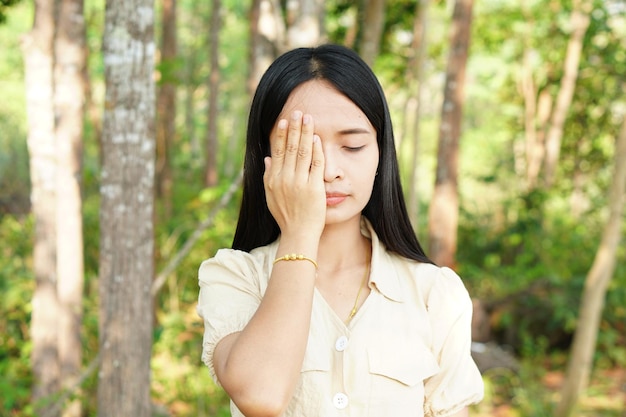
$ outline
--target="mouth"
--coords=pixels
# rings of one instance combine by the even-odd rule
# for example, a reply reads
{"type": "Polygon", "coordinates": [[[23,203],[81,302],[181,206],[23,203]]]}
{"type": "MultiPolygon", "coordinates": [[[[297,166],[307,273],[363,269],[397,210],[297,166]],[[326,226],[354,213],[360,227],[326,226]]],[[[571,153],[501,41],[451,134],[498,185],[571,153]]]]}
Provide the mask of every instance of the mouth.
{"type": "Polygon", "coordinates": [[[329,206],[334,206],[338,205],[344,201],[347,197],[347,195],[342,193],[326,193],[326,205],[329,206]]]}

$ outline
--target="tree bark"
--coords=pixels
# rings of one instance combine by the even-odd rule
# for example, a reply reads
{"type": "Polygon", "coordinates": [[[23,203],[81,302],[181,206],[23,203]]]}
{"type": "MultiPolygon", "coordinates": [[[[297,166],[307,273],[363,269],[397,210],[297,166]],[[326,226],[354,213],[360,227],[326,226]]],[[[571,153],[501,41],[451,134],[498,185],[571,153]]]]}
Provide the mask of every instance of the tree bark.
{"type": "Polygon", "coordinates": [[[572,30],[571,36],[568,45],[564,65],[564,73],[561,79],[561,83],[547,134],[546,133],[545,146],[544,184],[549,188],[553,185],[556,174],[556,169],[559,157],[564,126],[568,111],[573,97],[578,74],[578,69],[583,46],[584,37],[590,22],[589,12],[586,9],[590,6],[583,0],[578,0],[572,13],[570,22],[572,30]],[[583,1],[582,5],[579,4],[583,1]]]}
{"type": "Polygon", "coordinates": [[[451,32],[451,43],[446,74],[445,88],[441,116],[435,187],[429,210],[429,231],[430,257],[438,265],[453,267],[456,250],[459,201],[458,200],[458,158],[464,96],[465,72],[469,47],[472,17],[473,0],[457,0],[454,8],[451,32]]]}
{"type": "Polygon", "coordinates": [[[171,145],[176,133],[175,125],[176,113],[176,76],[175,72],[177,55],[177,45],[176,0],[163,0],[162,5],[161,62],[160,60],[161,77],[157,100],[157,111],[156,148],[157,152],[156,167],[156,196],[160,198],[163,204],[164,216],[170,218],[172,210],[172,177],[170,155],[171,145]]]}
{"type": "MultiPolygon", "coordinates": [[[[409,85],[415,85],[414,94],[410,95],[409,99],[416,103],[414,112],[411,132],[412,152],[412,162],[410,166],[410,181],[408,185],[408,199],[409,213],[412,219],[413,225],[417,229],[419,214],[419,196],[417,191],[418,183],[418,168],[419,164],[418,159],[420,151],[420,126],[423,98],[423,93],[424,69],[427,53],[426,29],[428,20],[428,10],[430,6],[430,0],[421,0],[417,3],[414,23],[412,47],[413,55],[408,63],[407,78],[409,85]]],[[[407,103],[406,108],[410,108],[407,103]]],[[[409,118],[408,114],[405,119],[409,118]]]]}
{"type": "Polygon", "coordinates": [[[212,0],[212,6],[209,36],[210,60],[211,64],[210,73],[208,79],[208,88],[209,92],[208,103],[206,142],[205,186],[210,187],[217,185],[218,181],[217,156],[218,148],[218,112],[220,75],[219,60],[219,49],[221,18],[220,16],[221,8],[221,0],[212,0]]]}
{"type": "Polygon", "coordinates": [[[58,412],[46,406],[53,399],[49,397],[58,391],[60,372],[58,358],[57,330],[58,316],[58,302],[56,288],[56,157],[54,129],[53,74],[54,0],[36,0],[35,5],[33,29],[22,39],[25,69],[26,101],[28,125],[27,143],[30,161],[31,193],[31,207],[35,224],[35,231],[33,251],[33,266],[36,283],[32,301],[32,314],[30,328],[32,344],[32,369],[34,380],[32,399],[35,414],[42,417],[59,416],[58,412]]]}
{"type": "Polygon", "coordinates": [[[531,38],[535,25],[534,18],[530,12],[528,4],[524,2],[521,7],[526,25],[524,32],[524,50],[519,80],[519,88],[524,101],[524,131],[525,139],[523,151],[516,152],[516,171],[525,178],[525,186],[528,193],[537,188],[539,175],[545,156],[545,129],[550,116],[552,104],[552,98],[546,90],[540,92],[535,82],[532,61],[533,50],[531,44],[531,38]]]}
{"type": "Polygon", "coordinates": [[[372,66],[379,53],[385,18],[385,0],[367,0],[364,13],[364,21],[362,27],[362,33],[360,45],[360,54],[363,59],[368,65],[372,66]]]}
{"type": "Polygon", "coordinates": [[[102,417],[117,416],[150,417],[151,413],[150,390],[150,366],[153,320],[151,288],[154,272],[153,200],[155,171],[155,88],[153,78],[155,44],[154,39],[154,4],[147,0],[110,0],[106,2],[103,48],[106,87],[103,132],[103,163],[101,176],[100,249],[99,291],[100,299],[100,317],[99,340],[101,359],[97,394],[98,415],[102,417]]]}
{"type": "Polygon", "coordinates": [[[527,190],[531,190],[535,188],[544,154],[544,143],[538,140],[538,136],[536,127],[537,107],[537,88],[535,84],[531,60],[532,52],[529,43],[530,36],[533,26],[531,22],[530,17],[526,14],[528,28],[525,32],[525,45],[521,71],[519,85],[524,101],[524,122],[525,144],[524,148],[525,160],[525,172],[526,186],[527,190]]]}
{"type": "Polygon", "coordinates": [[[360,1],[358,2],[354,2],[349,9],[345,12],[344,17],[347,21],[346,26],[346,32],[343,41],[343,45],[352,49],[354,49],[359,33],[359,26],[360,21],[359,16],[359,5],[360,1]]]}
{"type": "Polygon", "coordinates": [[[621,239],[622,221],[626,196],[626,118],[617,139],[614,160],[614,172],[613,179],[609,193],[609,217],[604,229],[602,239],[597,251],[592,265],[586,277],[582,298],[579,310],[579,317],[569,358],[564,385],[561,390],[561,398],[556,411],[555,417],[568,417],[572,415],[579,397],[588,385],[591,371],[599,327],[607,289],[615,268],[617,250],[621,239]]]}
{"type": "Polygon", "coordinates": [[[253,0],[250,11],[250,32],[249,65],[250,71],[247,84],[249,95],[253,95],[260,79],[263,74],[276,57],[284,50],[286,29],[284,21],[281,17],[280,3],[276,0],[253,0]]]}
{"type": "Polygon", "coordinates": [[[324,31],[324,2],[320,0],[287,0],[287,48],[291,49],[299,47],[309,47],[317,45],[321,42],[324,31]]]}
{"type": "MultiPolygon", "coordinates": [[[[83,0],[60,0],[57,18],[57,29],[54,44],[55,62],[54,85],[55,90],[54,94],[56,122],[55,130],[57,159],[57,205],[56,209],[57,245],[57,289],[59,304],[58,336],[59,358],[61,369],[61,385],[65,388],[72,387],[80,376],[82,360],[81,324],[82,320],[82,298],[84,283],[82,207],[81,189],[83,120],[86,93],[84,75],[86,60],[83,0]]],[[[81,413],[81,402],[73,399],[63,412],[64,417],[79,417],[81,413]]]]}
{"type": "Polygon", "coordinates": [[[194,96],[198,86],[191,81],[196,76],[196,72],[199,65],[196,55],[192,53],[185,58],[185,72],[183,84],[184,85],[185,97],[183,102],[184,126],[185,134],[189,141],[191,154],[194,155],[194,164],[195,166],[196,155],[202,155],[202,146],[196,132],[196,127],[194,118],[195,100],[194,96]]]}

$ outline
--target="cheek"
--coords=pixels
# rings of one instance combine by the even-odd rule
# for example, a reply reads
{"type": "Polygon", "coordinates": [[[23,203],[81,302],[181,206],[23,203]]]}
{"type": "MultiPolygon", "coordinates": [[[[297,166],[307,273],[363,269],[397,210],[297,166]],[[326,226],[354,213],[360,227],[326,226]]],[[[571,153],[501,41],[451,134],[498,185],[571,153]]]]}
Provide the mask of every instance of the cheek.
{"type": "Polygon", "coordinates": [[[371,193],[377,173],[378,169],[378,165],[379,159],[377,154],[370,157],[359,166],[359,175],[357,176],[357,180],[361,186],[367,193],[371,193]]]}
{"type": "Polygon", "coordinates": [[[377,173],[378,173],[379,161],[379,156],[378,152],[377,152],[372,155],[371,156],[368,162],[367,166],[367,170],[368,174],[371,174],[372,178],[372,182],[377,173]]]}

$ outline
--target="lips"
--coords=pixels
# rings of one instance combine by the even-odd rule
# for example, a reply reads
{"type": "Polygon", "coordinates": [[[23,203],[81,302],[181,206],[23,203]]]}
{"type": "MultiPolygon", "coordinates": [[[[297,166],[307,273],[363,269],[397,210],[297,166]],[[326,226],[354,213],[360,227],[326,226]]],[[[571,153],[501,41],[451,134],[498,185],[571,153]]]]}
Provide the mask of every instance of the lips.
{"type": "Polygon", "coordinates": [[[347,198],[347,194],[333,192],[331,193],[326,193],[326,205],[329,206],[335,206],[341,203],[347,198]]]}

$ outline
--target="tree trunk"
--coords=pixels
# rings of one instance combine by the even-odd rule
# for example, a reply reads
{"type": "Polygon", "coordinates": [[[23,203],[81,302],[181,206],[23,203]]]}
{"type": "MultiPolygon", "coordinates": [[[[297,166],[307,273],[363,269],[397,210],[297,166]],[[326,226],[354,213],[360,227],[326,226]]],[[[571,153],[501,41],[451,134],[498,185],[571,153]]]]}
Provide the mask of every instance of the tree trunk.
{"type": "Polygon", "coordinates": [[[32,301],[31,333],[32,347],[31,359],[34,382],[32,397],[35,414],[42,417],[58,416],[57,412],[46,406],[52,394],[56,393],[59,387],[59,370],[57,335],[58,311],[58,302],[56,288],[56,156],[54,130],[53,85],[53,64],[54,6],[53,0],[36,0],[35,6],[33,29],[22,39],[25,69],[26,101],[28,124],[28,133],[27,142],[30,161],[31,193],[31,204],[35,225],[35,231],[33,251],[33,266],[36,283],[32,301]]]}
{"type": "Polygon", "coordinates": [[[253,95],[261,77],[266,70],[273,61],[284,48],[285,40],[285,26],[284,21],[281,17],[280,3],[276,0],[253,0],[250,11],[250,33],[249,64],[250,72],[247,83],[249,95],[253,95]]]}
{"type": "Polygon", "coordinates": [[[106,3],[103,48],[106,87],[103,132],[103,161],[101,180],[99,293],[100,297],[99,330],[101,362],[98,385],[98,413],[100,417],[119,416],[149,417],[151,413],[150,390],[150,366],[153,322],[152,299],[150,291],[154,274],[153,202],[155,161],[155,90],[153,78],[155,44],[154,39],[154,3],[147,0],[110,0],[106,3]]]}
{"type": "MultiPolygon", "coordinates": [[[[57,30],[54,43],[55,63],[54,83],[55,89],[54,93],[56,124],[55,130],[57,159],[57,211],[56,215],[57,239],[57,289],[59,304],[58,336],[59,358],[61,369],[61,384],[65,389],[74,386],[80,375],[82,362],[81,326],[82,318],[82,299],[84,283],[82,209],[81,183],[82,171],[82,146],[84,106],[86,93],[84,75],[86,61],[85,38],[85,30],[82,0],[60,0],[57,22],[57,30]]],[[[79,417],[81,413],[81,402],[74,399],[62,414],[66,417],[79,417]]]]}
{"type": "Polygon", "coordinates": [[[598,332],[607,289],[614,271],[617,251],[621,237],[623,212],[626,195],[626,120],[624,120],[621,131],[617,139],[614,160],[614,171],[613,180],[609,194],[609,217],[605,226],[601,242],[586,278],[579,313],[579,318],[569,358],[564,385],[561,391],[561,398],[556,411],[556,417],[568,417],[572,415],[580,395],[587,387],[592,367],[598,332]]]}
{"type": "Polygon", "coordinates": [[[561,84],[546,137],[545,142],[546,149],[545,160],[544,182],[547,188],[551,187],[554,182],[559,157],[564,125],[568,111],[572,101],[578,74],[578,69],[583,46],[583,40],[590,21],[589,13],[586,9],[591,7],[584,0],[579,0],[574,3],[579,3],[583,1],[583,5],[576,4],[571,16],[570,22],[572,30],[571,36],[568,45],[564,65],[564,73],[561,79],[561,84]]]}
{"type": "Polygon", "coordinates": [[[194,157],[192,161],[192,166],[200,165],[200,163],[196,163],[197,160],[202,162],[203,156],[198,157],[198,155],[202,155],[202,145],[196,132],[196,127],[194,118],[195,100],[195,93],[198,87],[192,80],[196,76],[196,72],[199,65],[197,61],[196,55],[192,53],[185,58],[186,63],[185,74],[185,81],[183,81],[185,96],[183,103],[184,123],[185,135],[188,139],[190,146],[190,152],[194,157]]]}
{"type": "Polygon", "coordinates": [[[177,43],[176,32],[177,28],[176,17],[176,0],[163,0],[162,7],[161,62],[160,60],[161,77],[157,100],[157,111],[156,148],[157,152],[156,167],[156,196],[160,198],[163,204],[164,216],[170,218],[172,210],[172,177],[170,157],[171,144],[176,134],[175,124],[176,112],[176,73],[177,43]]]}
{"type": "Polygon", "coordinates": [[[210,187],[217,185],[218,181],[217,156],[218,148],[218,113],[220,75],[219,60],[219,48],[221,17],[220,18],[221,6],[221,0],[212,0],[212,8],[209,36],[209,42],[211,67],[208,82],[208,90],[209,90],[207,123],[206,144],[205,186],[210,187]]]}
{"type": "Polygon", "coordinates": [[[458,200],[458,158],[464,96],[465,71],[469,47],[471,28],[473,0],[457,0],[455,4],[451,32],[451,43],[446,76],[444,96],[439,133],[439,141],[435,187],[429,210],[429,230],[430,256],[436,264],[453,267],[456,250],[459,201],[458,200]]]}
{"type": "MultiPolygon", "coordinates": [[[[525,144],[524,148],[525,160],[525,171],[526,187],[529,191],[535,188],[544,153],[544,144],[538,138],[536,126],[537,108],[537,88],[535,84],[531,60],[532,52],[529,43],[530,35],[534,27],[531,23],[527,23],[529,26],[525,33],[525,45],[522,65],[519,84],[524,101],[524,122],[525,144]]],[[[530,17],[526,14],[526,21],[530,22],[530,17]]]]}
{"type": "MultiPolygon", "coordinates": [[[[428,20],[428,11],[430,4],[430,0],[421,0],[417,3],[413,31],[413,35],[412,50],[414,54],[408,63],[407,80],[411,80],[409,85],[416,85],[415,92],[410,96],[410,100],[416,102],[411,133],[412,141],[412,162],[410,166],[410,181],[408,185],[408,199],[409,213],[412,219],[413,226],[417,228],[419,216],[419,199],[417,190],[418,186],[418,157],[420,153],[420,126],[423,98],[423,89],[424,68],[427,55],[426,28],[428,20]]],[[[405,119],[409,118],[408,114],[405,119]]]]}
{"type": "Polygon", "coordinates": [[[362,27],[362,33],[360,45],[360,54],[363,59],[368,65],[372,66],[379,53],[385,18],[385,0],[367,0],[365,8],[364,21],[362,27]]]}
{"type": "Polygon", "coordinates": [[[519,86],[524,102],[524,126],[525,142],[522,151],[516,153],[520,158],[516,157],[516,171],[525,178],[525,186],[527,193],[537,189],[539,174],[545,157],[545,131],[552,109],[552,98],[546,89],[540,92],[535,82],[532,61],[533,50],[530,41],[535,27],[535,23],[527,3],[522,3],[522,11],[526,25],[524,33],[524,51],[519,82],[519,86]]]}
{"type": "Polygon", "coordinates": [[[261,4],[266,0],[252,0],[251,6],[248,14],[249,26],[249,40],[248,63],[249,72],[247,82],[247,91],[249,96],[253,96],[259,81],[262,75],[258,63],[266,53],[262,36],[260,32],[261,20],[261,4]]]}
{"type": "Polygon", "coordinates": [[[319,44],[322,38],[324,30],[324,2],[319,0],[287,0],[287,48],[290,49],[300,47],[310,47],[319,44]]]}

